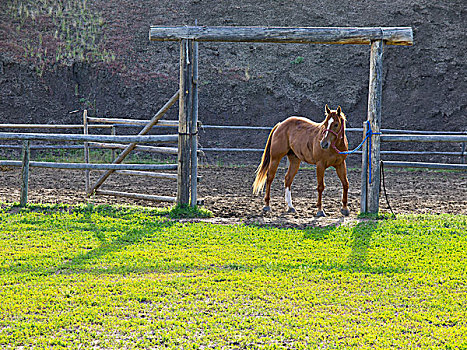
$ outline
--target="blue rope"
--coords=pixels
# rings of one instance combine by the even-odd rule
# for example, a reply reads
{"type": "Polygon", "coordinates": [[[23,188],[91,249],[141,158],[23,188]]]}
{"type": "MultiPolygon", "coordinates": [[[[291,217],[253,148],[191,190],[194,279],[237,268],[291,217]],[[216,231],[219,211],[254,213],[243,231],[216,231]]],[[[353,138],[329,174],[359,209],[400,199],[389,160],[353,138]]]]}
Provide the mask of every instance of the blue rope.
{"type": "Polygon", "coordinates": [[[374,135],[378,135],[382,134],[380,132],[376,133],[372,132],[370,121],[367,120],[367,125],[368,127],[365,138],[363,140],[354,150],[350,151],[339,152],[339,154],[351,154],[355,152],[360,149],[367,140],[368,140],[369,144],[368,146],[369,152],[369,162],[368,160],[369,166],[369,181],[370,185],[372,182],[371,177],[372,173],[371,158],[371,136],[374,135]]]}

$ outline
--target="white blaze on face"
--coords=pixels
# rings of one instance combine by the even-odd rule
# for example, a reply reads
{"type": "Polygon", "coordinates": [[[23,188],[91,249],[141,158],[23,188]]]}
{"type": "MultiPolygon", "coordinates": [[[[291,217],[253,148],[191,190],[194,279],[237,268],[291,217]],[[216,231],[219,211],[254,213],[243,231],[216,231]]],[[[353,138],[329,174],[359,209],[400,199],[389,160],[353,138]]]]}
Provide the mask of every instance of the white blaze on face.
{"type": "Polygon", "coordinates": [[[287,187],[285,190],[285,200],[289,208],[293,208],[291,195],[291,191],[290,188],[287,187]]]}
{"type": "MultiPolygon", "coordinates": [[[[331,117],[328,122],[327,128],[328,130],[330,129],[332,124],[334,120],[332,117],[331,117]]],[[[328,131],[326,131],[324,137],[325,139],[328,135],[328,131]]]]}

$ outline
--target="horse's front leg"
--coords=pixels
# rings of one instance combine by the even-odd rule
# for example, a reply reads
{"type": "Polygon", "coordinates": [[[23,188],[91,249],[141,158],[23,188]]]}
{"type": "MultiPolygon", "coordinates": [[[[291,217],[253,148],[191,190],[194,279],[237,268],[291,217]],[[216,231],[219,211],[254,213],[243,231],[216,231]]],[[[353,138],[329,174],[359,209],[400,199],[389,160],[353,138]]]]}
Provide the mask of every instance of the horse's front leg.
{"type": "Polygon", "coordinates": [[[317,189],[318,193],[317,208],[318,210],[316,216],[319,217],[325,217],[326,215],[324,211],[323,212],[322,199],[322,194],[325,188],[324,178],[325,168],[320,162],[316,166],[316,172],[318,185],[317,189]]]}
{"type": "Polygon", "coordinates": [[[348,203],[348,196],[349,182],[347,176],[347,171],[345,162],[344,162],[338,166],[335,167],[337,175],[341,181],[343,188],[342,201],[342,205],[341,212],[344,216],[348,216],[350,213],[347,205],[348,203]]]}

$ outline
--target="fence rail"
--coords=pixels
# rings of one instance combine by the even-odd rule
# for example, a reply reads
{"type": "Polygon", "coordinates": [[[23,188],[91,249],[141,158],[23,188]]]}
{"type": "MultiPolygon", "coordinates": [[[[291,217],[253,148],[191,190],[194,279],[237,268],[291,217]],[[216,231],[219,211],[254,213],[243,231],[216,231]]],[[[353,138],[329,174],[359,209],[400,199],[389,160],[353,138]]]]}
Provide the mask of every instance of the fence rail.
{"type": "Polygon", "coordinates": [[[419,168],[434,169],[463,170],[467,170],[467,164],[457,164],[435,163],[415,162],[393,161],[383,161],[384,166],[387,167],[410,168],[419,168]]]}
{"type": "MultiPolygon", "coordinates": [[[[134,126],[146,126],[151,120],[128,119],[113,118],[95,117],[88,117],[88,122],[98,122],[107,124],[118,125],[123,126],[121,125],[134,126]]],[[[178,127],[178,121],[172,120],[159,120],[156,126],[173,127],[178,127]]]]}
{"type": "MultiPolygon", "coordinates": [[[[83,170],[137,170],[141,171],[168,170],[177,170],[177,164],[104,164],[82,163],[67,163],[45,162],[41,162],[29,161],[29,167],[46,168],[64,169],[83,170]]],[[[20,161],[4,160],[0,160],[0,166],[5,166],[20,167],[24,164],[20,161]]]]}
{"type": "MultiPolygon", "coordinates": [[[[463,144],[462,150],[458,152],[428,151],[381,151],[381,154],[392,155],[437,155],[457,157],[466,157],[465,145],[467,138],[467,132],[451,131],[434,131],[412,130],[382,129],[381,141],[388,142],[396,141],[401,142],[459,142],[463,144]]],[[[124,149],[126,145],[105,142],[112,142],[111,137],[117,137],[120,142],[125,137],[137,137],[135,136],[119,136],[87,135],[86,137],[96,137],[100,139],[102,143],[90,141],[89,147],[97,149],[124,149]],[[107,138],[104,142],[102,138],[107,138]]],[[[88,121],[95,121],[120,126],[142,126],[147,124],[150,120],[138,120],[110,118],[100,118],[88,117],[88,121]]],[[[209,152],[257,153],[263,153],[263,148],[255,148],[203,147],[198,151],[209,152]]],[[[200,129],[247,130],[270,131],[273,127],[247,126],[242,126],[230,125],[226,126],[214,125],[204,125],[200,124],[200,129]]],[[[177,148],[171,147],[136,146],[134,150],[149,152],[169,154],[176,155],[178,152],[177,148]]],[[[32,149],[84,149],[83,145],[45,145],[37,144],[29,146],[32,149]]],[[[179,121],[168,121],[160,120],[158,125],[168,127],[177,127],[179,121]]],[[[20,149],[24,146],[9,144],[1,144],[0,148],[20,149]]],[[[4,127],[13,128],[18,125],[25,128],[27,124],[0,124],[0,127],[4,127]]],[[[56,125],[55,128],[78,127],[83,128],[83,125],[56,125]]],[[[346,132],[362,132],[363,128],[347,128],[346,132]]],[[[41,140],[45,140],[49,134],[33,134],[38,136],[41,140]]],[[[176,135],[166,135],[171,136],[170,141],[162,141],[165,142],[175,142],[176,135]]],[[[77,135],[77,137],[83,141],[84,135],[77,135]]],[[[31,124],[32,128],[41,125],[31,124]]],[[[144,142],[155,142],[149,139],[144,142]]],[[[89,127],[97,126],[89,123],[89,127]]],[[[45,124],[44,129],[50,126],[45,124]]],[[[361,151],[357,151],[356,154],[361,154],[361,151]]],[[[98,127],[111,125],[105,124],[98,127]]],[[[12,133],[10,135],[22,135],[12,133]]],[[[9,136],[12,140],[15,136],[9,136]]],[[[157,139],[160,136],[154,135],[157,139]]],[[[136,142],[130,140],[126,142],[136,142]]],[[[0,133],[0,138],[3,133],[0,133]]]]}
{"type": "Polygon", "coordinates": [[[384,142],[457,142],[461,143],[463,142],[467,142],[467,134],[463,135],[415,135],[403,134],[399,135],[391,134],[384,134],[384,132],[381,136],[381,141],[384,142]]]}
{"type": "MultiPolygon", "coordinates": [[[[5,129],[83,129],[84,126],[81,124],[0,124],[0,129],[4,128],[5,129]]],[[[108,125],[104,124],[100,125],[98,123],[88,127],[93,128],[112,128],[112,125],[108,125]]]]}
{"type": "Polygon", "coordinates": [[[65,134],[49,134],[27,133],[0,133],[0,140],[29,140],[52,141],[68,141],[91,142],[107,142],[140,143],[174,142],[178,142],[178,135],[155,135],[133,136],[118,136],[96,135],[65,134]]]}

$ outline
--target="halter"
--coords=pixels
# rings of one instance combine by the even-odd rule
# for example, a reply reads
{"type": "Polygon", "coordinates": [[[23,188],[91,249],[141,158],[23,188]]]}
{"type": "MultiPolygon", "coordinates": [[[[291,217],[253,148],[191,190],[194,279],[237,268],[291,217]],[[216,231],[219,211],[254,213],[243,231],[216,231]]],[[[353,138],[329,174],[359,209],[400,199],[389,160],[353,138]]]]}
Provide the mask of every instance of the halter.
{"type": "Polygon", "coordinates": [[[342,121],[340,130],[336,133],[336,132],[330,129],[324,129],[324,132],[330,132],[336,136],[336,139],[332,142],[331,143],[331,147],[338,153],[342,153],[336,146],[335,144],[337,140],[342,139],[344,138],[344,134],[343,129],[344,131],[344,125],[345,121],[342,121]],[[342,134],[340,138],[339,139],[339,135],[342,131],[342,134]]]}

